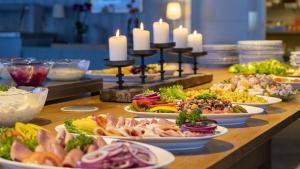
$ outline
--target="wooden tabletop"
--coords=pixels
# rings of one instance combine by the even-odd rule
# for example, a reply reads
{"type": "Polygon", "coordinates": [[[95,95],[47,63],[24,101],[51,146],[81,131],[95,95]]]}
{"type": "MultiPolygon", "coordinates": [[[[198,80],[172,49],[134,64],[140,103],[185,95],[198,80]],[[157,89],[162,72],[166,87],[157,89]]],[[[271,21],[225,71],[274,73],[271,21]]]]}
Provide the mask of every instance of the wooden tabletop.
{"type": "MultiPolygon", "coordinates": [[[[254,116],[248,121],[247,126],[238,128],[230,128],[228,133],[210,141],[204,149],[195,151],[176,154],[176,160],[166,168],[170,169],[176,169],[189,168],[193,169],[208,168],[230,168],[239,162],[250,153],[251,153],[263,144],[269,141],[274,135],[300,117],[300,96],[296,96],[293,100],[276,104],[270,107],[266,114],[258,115],[254,116]]],[[[103,102],[99,101],[99,97],[95,96],[51,105],[46,106],[38,117],[44,119],[39,121],[41,123],[45,122],[45,119],[52,120],[50,124],[45,125],[46,128],[53,130],[55,126],[63,123],[64,118],[81,118],[89,115],[92,113],[67,113],[60,110],[61,107],[73,105],[85,105],[89,104],[99,107],[99,111],[95,113],[107,113],[109,112],[119,116],[133,117],[133,115],[125,112],[123,109],[126,104],[103,102]]],[[[202,69],[202,71],[214,73],[214,78],[213,82],[221,81],[230,77],[231,76],[225,69],[202,69]]],[[[211,84],[201,85],[200,88],[206,88],[211,84]]]]}

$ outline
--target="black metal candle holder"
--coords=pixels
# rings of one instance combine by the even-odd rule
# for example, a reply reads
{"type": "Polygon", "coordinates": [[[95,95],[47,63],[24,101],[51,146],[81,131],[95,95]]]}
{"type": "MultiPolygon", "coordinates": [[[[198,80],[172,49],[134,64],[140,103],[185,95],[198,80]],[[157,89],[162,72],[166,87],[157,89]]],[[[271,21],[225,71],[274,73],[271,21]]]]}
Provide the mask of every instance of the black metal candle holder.
{"type": "Polygon", "coordinates": [[[193,59],[193,70],[194,74],[197,74],[198,67],[197,64],[197,58],[203,56],[207,55],[207,52],[205,51],[201,51],[203,52],[189,52],[184,54],[185,56],[190,57],[193,59]]]}
{"type": "Polygon", "coordinates": [[[171,51],[178,54],[178,67],[179,77],[182,77],[182,71],[183,73],[182,66],[182,54],[185,53],[190,52],[194,49],[189,47],[187,48],[173,48],[171,51]]]}
{"type": "Polygon", "coordinates": [[[168,43],[154,43],[152,44],[153,48],[155,48],[159,49],[160,53],[160,71],[161,81],[165,80],[164,79],[164,72],[165,74],[164,67],[164,61],[165,63],[164,56],[164,49],[166,49],[171,48],[175,46],[175,42],[172,42],[168,43]]]}
{"type": "Polygon", "coordinates": [[[124,82],[122,78],[123,78],[124,74],[122,74],[122,67],[126,67],[134,64],[136,62],[133,60],[117,61],[111,61],[108,59],[104,59],[104,63],[106,66],[113,67],[117,67],[118,69],[118,74],[115,76],[119,79],[118,80],[116,83],[118,84],[118,88],[119,90],[123,89],[123,84],[124,82]]]}
{"type": "Polygon", "coordinates": [[[151,50],[130,50],[129,53],[131,56],[136,57],[140,57],[141,59],[141,64],[140,66],[141,70],[141,74],[140,79],[141,77],[141,83],[144,84],[145,84],[145,80],[147,76],[145,75],[145,71],[146,67],[144,59],[145,59],[145,57],[151,56],[157,53],[158,52],[154,49],[149,49],[151,50]]]}

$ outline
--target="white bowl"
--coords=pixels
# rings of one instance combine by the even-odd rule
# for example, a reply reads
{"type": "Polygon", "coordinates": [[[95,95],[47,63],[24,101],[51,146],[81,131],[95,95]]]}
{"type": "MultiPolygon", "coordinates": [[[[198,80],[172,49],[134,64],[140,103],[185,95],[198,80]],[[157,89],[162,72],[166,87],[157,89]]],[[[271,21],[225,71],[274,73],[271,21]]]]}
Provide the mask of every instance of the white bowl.
{"type": "Polygon", "coordinates": [[[79,80],[85,75],[87,70],[88,70],[90,63],[90,61],[89,60],[71,59],[66,59],[62,60],[54,61],[53,64],[52,68],[49,71],[47,78],[51,80],[58,81],[72,81],[79,80]]]}
{"type": "Polygon", "coordinates": [[[28,92],[22,91],[24,92],[10,93],[12,92],[1,93],[0,96],[0,126],[12,126],[17,122],[27,122],[31,120],[41,111],[45,104],[48,92],[48,89],[39,87],[35,88],[31,87],[21,87],[21,89],[25,90],[28,92]]]}

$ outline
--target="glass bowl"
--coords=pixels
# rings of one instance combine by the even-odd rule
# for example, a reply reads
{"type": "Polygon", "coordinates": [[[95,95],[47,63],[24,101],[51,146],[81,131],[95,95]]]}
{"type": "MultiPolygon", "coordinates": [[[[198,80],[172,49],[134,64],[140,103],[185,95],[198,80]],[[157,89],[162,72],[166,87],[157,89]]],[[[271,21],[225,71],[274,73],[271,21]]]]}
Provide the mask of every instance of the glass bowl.
{"type": "Polygon", "coordinates": [[[51,68],[47,77],[48,79],[56,81],[72,81],[81,79],[84,75],[85,76],[87,70],[88,70],[90,63],[90,61],[89,60],[77,59],[66,59],[62,60],[52,61],[53,65],[51,68]]]}
{"type": "Polygon", "coordinates": [[[4,92],[0,92],[0,101],[1,99],[0,106],[0,126],[12,126],[17,122],[27,122],[31,120],[41,111],[44,106],[47,96],[48,92],[48,88],[36,87],[38,88],[32,87],[23,87],[17,88],[13,87],[8,90],[9,91],[4,92]]]}
{"type": "Polygon", "coordinates": [[[47,76],[48,73],[50,68],[51,68],[51,64],[48,62],[43,62],[28,60],[19,60],[9,63],[7,68],[13,80],[16,82],[17,86],[41,86],[43,82],[47,76]]]}

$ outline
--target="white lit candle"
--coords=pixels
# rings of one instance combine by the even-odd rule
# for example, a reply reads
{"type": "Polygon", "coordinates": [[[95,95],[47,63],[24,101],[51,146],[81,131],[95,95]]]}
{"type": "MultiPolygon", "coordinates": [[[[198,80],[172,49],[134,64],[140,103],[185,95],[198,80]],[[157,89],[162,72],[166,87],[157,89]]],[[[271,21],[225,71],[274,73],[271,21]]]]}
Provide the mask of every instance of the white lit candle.
{"type": "Polygon", "coordinates": [[[142,22],[140,25],[140,28],[134,28],[133,31],[133,50],[149,50],[150,48],[150,32],[146,30],[144,30],[144,26],[142,22]]]}
{"type": "Polygon", "coordinates": [[[179,28],[174,29],[173,32],[173,39],[176,44],[175,48],[186,48],[187,46],[188,28],[187,30],[187,28],[183,28],[182,24],[181,26],[180,24],[179,28]]]}
{"type": "Polygon", "coordinates": [[[127,60],[127,40],[126,36],[121,36],[119,30],[117,30],[116,35],[109,38],[109,57],[110,61],[118,61],[127,60]]]}
{"type": "Polygon", "coordinates": [[[192,53],[193,52],[201,52],[203,51],[202,46],[203,40],[202,35],[195,30],[193,33],[188,35],[188,47],[192,47],[193,49],[192,53]]]}
{"type": "Polygon", "coordinates": [[[153,42],[156,44],[165,43],[169,43],[169,24],[165,22],[162,21],[162,19],[160,19],[159,22],[154,22],[153,25],[153,42]]]}

